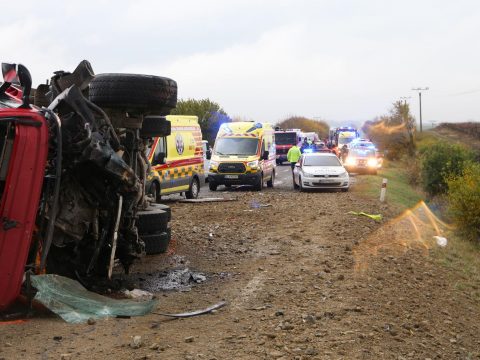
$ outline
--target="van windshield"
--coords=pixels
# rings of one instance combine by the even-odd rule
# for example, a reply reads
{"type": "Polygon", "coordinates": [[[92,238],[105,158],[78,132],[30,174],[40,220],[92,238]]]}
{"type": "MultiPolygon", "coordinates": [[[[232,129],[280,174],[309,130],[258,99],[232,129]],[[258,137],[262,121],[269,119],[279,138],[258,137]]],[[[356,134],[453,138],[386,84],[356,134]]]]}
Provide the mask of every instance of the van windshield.
{"type": "Polygon", "coordinates": [[[254,155],[257,153],[257,149],[259,141],[258,139],[242,138],[217,138],[215,145],[215,153],[219,155],[254,155]]]}
{"type": "Polygon", "coordinates": [[[353,137],[340,137],[338,140],[339,147],[342,147],[340,146],[348,144],[350,143],[357,138],[353,137]]]}

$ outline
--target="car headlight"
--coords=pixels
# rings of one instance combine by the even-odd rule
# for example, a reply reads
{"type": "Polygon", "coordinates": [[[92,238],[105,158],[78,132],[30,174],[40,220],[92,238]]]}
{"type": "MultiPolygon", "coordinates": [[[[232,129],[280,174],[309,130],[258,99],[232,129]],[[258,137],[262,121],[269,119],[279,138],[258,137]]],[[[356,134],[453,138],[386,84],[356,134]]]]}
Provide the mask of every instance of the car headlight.
{"type": "Polygon", "coordinates": [[[254,160],[254,161],[247,162],[247,164],[246,165],[251,168],[254,169],[258,168],[258,160],[254,160]]]}
{"type": "Polygon", "coordinates": [[[218,167],[219,163],[215,161],[210,160],[209,168],[212,169],[213,169],[217,167],[218,167]]]}
{"type": "Polygon", "coordinates": [[[352,157],[347,157],[346,161],[346,165],[355,165],[356,163],[356,158],[352,157]]]}
{"type": "Polygon", "coordinates": [[[348,176],[348,172],[345,171],[345,172],[340,173],[338,176],[341,178],[347,177],[348,176]]]}
{"type": "Polygon", "coordinates": [[[314,177],[314,174],[309,173],[304,171],[303,174],[305,177],[314,177]]]}
{"type": "Polygon", "coordinates": [[[377,166],[377,160],[373,158],[369,158],[371,159],[368,159],[367,164],[369,167],[373,167],[377,166]]]}

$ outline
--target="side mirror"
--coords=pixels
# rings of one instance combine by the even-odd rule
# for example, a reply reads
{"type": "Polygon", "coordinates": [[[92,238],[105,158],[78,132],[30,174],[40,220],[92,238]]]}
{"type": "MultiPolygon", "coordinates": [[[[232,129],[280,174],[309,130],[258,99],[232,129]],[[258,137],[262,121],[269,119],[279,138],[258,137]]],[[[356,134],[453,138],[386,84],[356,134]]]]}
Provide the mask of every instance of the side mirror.
{"type": "Polygon", "coordinates": [[[269,156],[269,151],[264,151],[262,157],[263,160],[268,160],[269,156]]]}
{"type": "Polygon", "coordinates": [[[165,158],[166,154],[164,152],[160,152],[155,154],[153,160],[152,165],[157,165],[164,164],[165,162],[165,158]]]}
{"type": "Polygon", "coordinates": [[[210,160],[212,155],[212,152],[209,148],[206,152],[206,159],[209,160],[210,160]]]}
{"type": "Polygon", "coordinates": [[[30,96],[32,85],[32,78],[30,73],[28,69],[24,65],[20,64],[12,64],[2,63],[2,70],[3,78],[5,83],[19,83],[22,88],[22,100],[23,104],[19,107],[24,108],[30,108],[30,96]]]}
{"type": "Polygon", "coordinates": [[[17,73],[20,83],[23,88],[23,94],[22,99],[23,103],[21,107],[24,108],[29,108],[30,106],[30,96],[32,85],[32,79],[31,75],[29,71],[24,65],[18,63],[17,68],[17,73]]]}

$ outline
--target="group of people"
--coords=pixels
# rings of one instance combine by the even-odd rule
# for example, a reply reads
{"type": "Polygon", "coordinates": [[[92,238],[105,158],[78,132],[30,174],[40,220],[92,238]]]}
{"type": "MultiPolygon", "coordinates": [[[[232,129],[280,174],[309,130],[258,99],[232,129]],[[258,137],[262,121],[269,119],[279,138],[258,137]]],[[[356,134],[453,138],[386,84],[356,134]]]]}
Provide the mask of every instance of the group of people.
{"type": "Polygon", "coordinates": [[[295,145],[290,148],[287,154],[287,161],[291,163],[292,172],[295,167],[295,165],[299,160],[302,154],[308,149],[310,149],[314,152],[329,152],[334,153],[341,158],[342,162],[345,162],[346,158],[348,155],[348,149],[347,145],[343,145],[343,146],[339,151],[334,142],[329,142],[327,147],[324,142],[320,142],[316,144],[311,140],[305,137],[301,145],[302,146],[295,145]]]}

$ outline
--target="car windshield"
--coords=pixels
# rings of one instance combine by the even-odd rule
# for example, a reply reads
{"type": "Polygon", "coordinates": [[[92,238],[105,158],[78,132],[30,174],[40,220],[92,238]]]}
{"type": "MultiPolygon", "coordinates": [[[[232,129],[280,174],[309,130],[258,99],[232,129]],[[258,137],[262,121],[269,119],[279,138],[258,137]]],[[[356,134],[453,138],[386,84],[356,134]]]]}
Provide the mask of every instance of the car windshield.
{"type": "Polygon", "coordinates": [[[257,153],[257,149],[259,141],[258,139],[246,138],[220,138],[216,140],[215,147],[215,153],[219,155],[254,155],[257,153]]]}
{"type": "Polygon", "coordinates": [[[352,148],[366,148],[375,149],[375,145],[373,143],[359,142],[352,142],[351,145],[352,148]]]}
{"type": "Polygon", "coordinates": [[[352,149],[349,155],[351,155],[355,157],[374,157],[375,155],[375,150],[366,148],[362,148],[364,149],[352,149]]]}
{"type": "Polygon", "coordinates": [[[304,159],[303,165],[306,166],[342,166],[337,157],[335,156],[306,156],[304,159]]]}
{"type": "Polygon", "coordinates": [[[297,143],[297,137],[296,133],[292,132],[286,132],[284,133],[275,133],[275,141],[276,145],[292,145],[297,143]]]}

